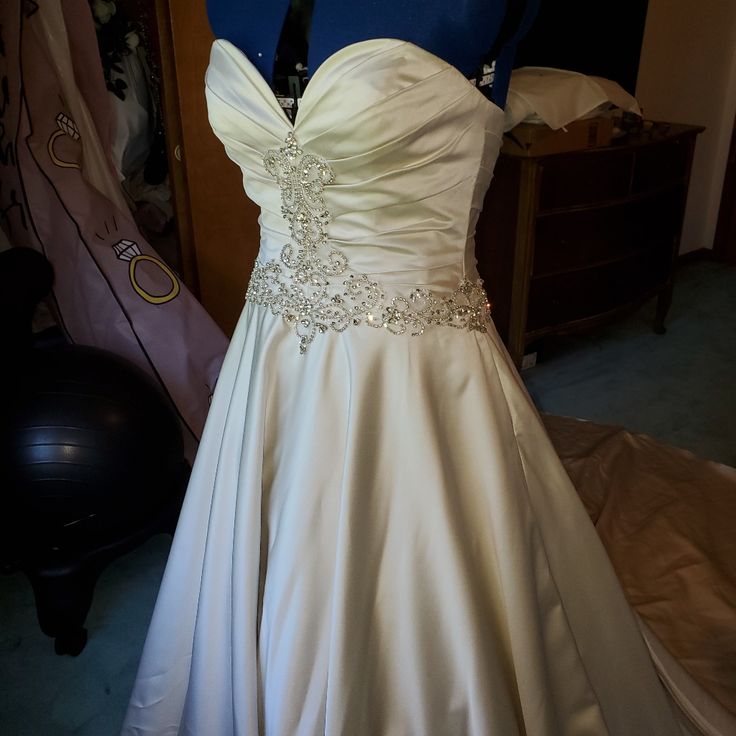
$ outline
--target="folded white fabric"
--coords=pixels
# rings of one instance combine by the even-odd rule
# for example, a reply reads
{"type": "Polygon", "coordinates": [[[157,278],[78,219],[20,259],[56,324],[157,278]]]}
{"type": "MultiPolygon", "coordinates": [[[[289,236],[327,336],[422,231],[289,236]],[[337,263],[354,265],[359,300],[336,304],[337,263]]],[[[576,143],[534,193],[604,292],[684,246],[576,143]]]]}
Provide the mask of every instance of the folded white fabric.
{"type": "Polygon", "coordinates": [[[543,123],[556,130],[561,128],[573,121],[598,114],[612,105],[627,111],[642,114],[635,98],[615,82],[600,77],[588,76],[576,72],[543,67],[522,67],[512,72],[505,112],[505,130],[509,130],[522,122],[532,122],[543,123]]]}

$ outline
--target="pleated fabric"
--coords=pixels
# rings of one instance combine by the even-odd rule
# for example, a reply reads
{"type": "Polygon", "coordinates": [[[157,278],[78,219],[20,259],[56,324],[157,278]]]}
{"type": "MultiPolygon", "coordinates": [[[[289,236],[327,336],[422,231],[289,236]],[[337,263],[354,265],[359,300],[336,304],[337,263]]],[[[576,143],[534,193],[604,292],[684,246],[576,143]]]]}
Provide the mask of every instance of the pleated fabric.
{"type": "MultiPolygon", "coordinates": [[[[318,334],[303,355],[292,327],[265,305],[247,303],[220,376],[144,651],[123,733],[202,736],[551,736],[670,736],[679,733],[633,617],[598,538],[491,323],[485,332],[431,325],[418,337],[360,325],[318,334]]],[[[346,255],[351,269],[379,280],[390,296],[418,287],[450,292],[461,278],[475,278],[473,233],[499,147],[503,114],[445,62],[410,43],[382,38],[353,44],[329,58],[312,77],[293,127],[256,70],[232,44],[216,41],[207,80],[211,123],[232,158],[243,168],[246,192],[261,206],[261,261],[278,258],[290,236],[277,183],[264,168],[263,156],[293,134],[304,151],[328,161],[335,179],[323,192],[330,216],[328,243],[346,255]]]]}

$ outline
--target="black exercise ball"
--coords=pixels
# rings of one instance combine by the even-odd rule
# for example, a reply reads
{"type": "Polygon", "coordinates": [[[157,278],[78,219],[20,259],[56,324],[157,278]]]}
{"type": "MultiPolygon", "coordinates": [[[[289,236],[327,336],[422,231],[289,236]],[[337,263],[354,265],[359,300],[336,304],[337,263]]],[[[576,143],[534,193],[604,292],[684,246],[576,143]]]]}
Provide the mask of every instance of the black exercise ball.
{"type": "Polygon", "coordinates": [[[181,487],[184,464],[181,424],[171,403],[151,376],[123,358],[95,347],[69,346],[31,351],[16,385],[5,387],[3,418],[0,422],[0,499],[6,507],[2,516],[16,537],[43,538],[46,544],[68,544],[81,535],[107,534],[150,515],[181,487]]]}

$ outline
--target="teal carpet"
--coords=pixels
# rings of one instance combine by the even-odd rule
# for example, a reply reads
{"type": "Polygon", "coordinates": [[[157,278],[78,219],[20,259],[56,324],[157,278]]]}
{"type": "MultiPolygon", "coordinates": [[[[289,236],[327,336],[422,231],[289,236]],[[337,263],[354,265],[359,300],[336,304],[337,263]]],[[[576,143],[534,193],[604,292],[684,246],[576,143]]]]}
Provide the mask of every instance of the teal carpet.
{"type": "MultiPolygon", "coordinates": [[[[736,466],[736,270],[701,261],[678,271],[674,302],[667,322],[668,334],[659,337],[650,331],[654,305],[650,303],[626,320],[606,329],[544,345],[543,363],[523,374],[529,389],[542,411],[620,425],[707,457],[736,466]]],[[[30,586],[22,575],[0,576],[0,735],[5,736],[117,736],[169,546],[169,538],[160,535],[110,566],[99,580],[88,621],[89,643],[79,658],[56,657],[52,643],[38,629],[30,586]]]]}
{"type": "Polygon", "coordinates": [[[647,434],[667,444],[687,449],[702,457],[736,466],[736,269],[701,260],[678,270],[673,303],[666,322],[666,335],[655,335],[651,328],[654,317],[654,300],[623,322],[576,337],[560,339],[544,346],[542,365],[524,372],[524,380],[540,410],[547,413],[579,417],[606,424],[622,425],[631,431],[647,434]]]}

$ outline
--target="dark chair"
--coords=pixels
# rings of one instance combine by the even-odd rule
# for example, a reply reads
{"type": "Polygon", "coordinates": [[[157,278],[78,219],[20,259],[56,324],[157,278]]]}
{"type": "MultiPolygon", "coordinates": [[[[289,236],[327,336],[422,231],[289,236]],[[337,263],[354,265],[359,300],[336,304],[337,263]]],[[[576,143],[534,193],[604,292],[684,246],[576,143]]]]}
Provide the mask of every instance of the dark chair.
{"type": "Polygon", "coordinates": [[[55,638],[56,653],[78,655],[85,646],[87,635],[84,626],[98,576],[111,561],[158,532],[174,532],[189,470],[184,458],[181,424],[169,399],[150,376],[128,361],[105,350],[66,344],[59,331],[55,338],[45,335],[46,348],[34,344],[30,330],[33,307],[50,289],[50,266],[42,255],[26,249],[13,249],[0,254],[0,308],[5,316],[5,356],[0,434],[0,557],[4,571],[24,570],[33,587],[41,630],[55,638]],[[19,287],[6,290],[6,283],[19,287]]]}

